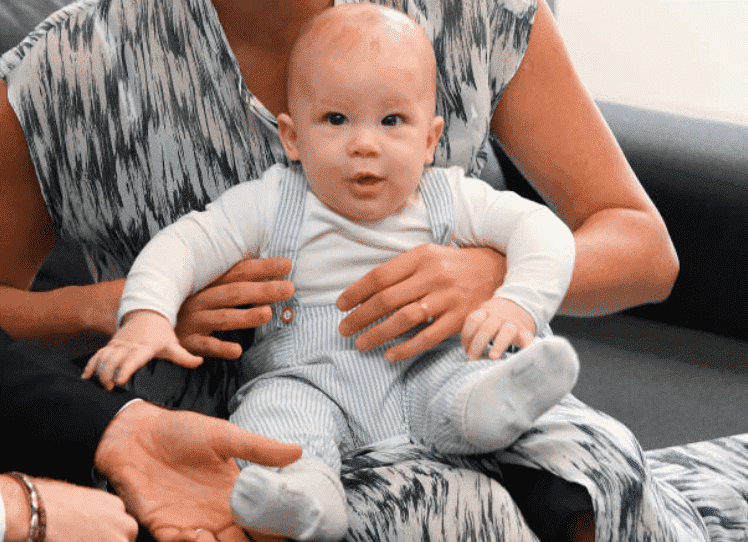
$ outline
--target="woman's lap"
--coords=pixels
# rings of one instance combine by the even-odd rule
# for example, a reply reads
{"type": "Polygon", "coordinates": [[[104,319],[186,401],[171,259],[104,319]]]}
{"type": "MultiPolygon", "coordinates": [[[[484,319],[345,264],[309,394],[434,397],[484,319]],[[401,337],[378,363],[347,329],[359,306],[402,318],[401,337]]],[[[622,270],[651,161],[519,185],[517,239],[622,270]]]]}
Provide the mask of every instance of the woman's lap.
{"type": "MultiPolygon", "coordinates": [[[[536,527],[553,516],[558,524],[547,529],[544,538],[575,510],[587,509],[590,500],[595,513],[597,540],[706,541],[710,540],[700,513],[683,492],[661,477],[653,477],[648,463],[636,439],[622,424],[582,403],[570,395],[540,418],[536,426],[511,447],[492,456],[455,457],[436,454],[416,445],[372,446],[344,459],[342,478],[348,494],[351,527],[348,540],[460,540],[477,534],[479,540],[537,540],[527,523],[536,527]],[[532,483],[538,491],[521,493],[523,478],[539,471],[532,483]],[[563,495],[564,503],[554,502],[550,494],[563,495]],[[537,495],[550,489],[549,495],[537,495]]],[[[218,363],[216,367],[203,369],[201,377],[192,372],[191,391],[178,393],[165,403],[171,406],[191,408],[214,414],[222,411],[221,403],[229,398],[240,376],[231,366],[218,363]],[[229,371],[230,386],[221,371],[229,371]],[[210,398],[205,402],[206,389],[210,398]]],[[[721,540],[744,540],[740,536],[721,540]]]]}
{"type": "Polygon", "coordinates": [[[748,541],[748,434],[744,434],[658,450],[647,451],[646,455],[653,474],[658,479],[668,484],[692,502],[702,517],[713,542],[722,541],[748,541]]]}
{"type": "Polygon", "coordinates": [[[538,425],[511,448],[495,455],[455,458],[432,453],[413,445],[394,447],[372,447],[344,461],[343,478],[352,512],[350,540],[468,539],[477,532],[479,540],[534,540],[535,536],[527,525],[554,516],[559,505],[543,495],[523,495],[526,502],[538,507],[528,511],[528,522],[501,482],[503,469],[516,479],[532,471],[512,470],[512,463],[551,474],[533,478],[538,491],[551,486],[561,498],[573,497],[578,507],[585,508],[584,494],[578,491],[579,486],[586,489],[595,511],[596,540],[637,540],[698,542],[710,540],[702,519],[690,501],[668,482],[654,478],[638,444],[628,430],[616,421],[569,396],[562,403],[540,419],[538,425]],[[572,483],[564,487],[563,480],[572,483]]]}
{"type": "Polygon", "coordinates": [[[595,512],[596,540],[706,541],[710,540],[698,511],[684,496],[669,484],[652,476],[649,465],[636,439],[626,427],[614,419],[582,403],[572,396],[567,396],[563,401],[540,418],[533,429],[510,448],[496,455],[503,462],[521,464],[550,472],[568,481],[582,485],[589,492],[595,512]]]}

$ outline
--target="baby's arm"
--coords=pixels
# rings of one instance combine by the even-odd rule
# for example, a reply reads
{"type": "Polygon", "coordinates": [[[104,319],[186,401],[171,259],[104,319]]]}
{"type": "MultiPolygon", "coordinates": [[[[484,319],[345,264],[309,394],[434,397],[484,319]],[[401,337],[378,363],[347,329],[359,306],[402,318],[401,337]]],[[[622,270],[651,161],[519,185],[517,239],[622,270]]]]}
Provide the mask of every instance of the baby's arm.
{"type": "Polygon", "coordinates": [[[83,373],[83,379],[96,375],[107,389],[125,384],[137,370],[157,356],[186,367],[195,367],[202,363],[202,358],[192,355],[181,346],[174,330],[179,309],[187,297],[214,281],[241,259],[257,255],[260,235],[266,218],[259,205],[253,207],[253,203],[263,199],[256,194],[265,187],[261,181],[245,183],[227,191],[203,212],[193,212],[181,218],[154,236],[137,257],[129,273],[122,296],[118,318],[118,330],[108,344],[90,360],[83,373]]]}
{"type": "Polygon", "coordinates": [[[507,255],[507,272],[504,283],[495,293],[494,297],[468,316],[462,329],[462,340],[470,359],[475,359],[481,355],[490,341],[494,342],[490,357],[497,359],[511,343],[523,347],[529,344],[540,329],[549,323],[563,300],[571,280],[575,255],[574,238],[570,229],[547,207],[522,198],[513,193],[496,191],[481,181],[469,178],[454,183],[456,198],[456,214],[455,241],[459,244],[468,244],[492,247],[507,255]]]}
{"type": "Polygon", "coordinates": [[[102,348],[90,359],[81,376],[86,380],[97,374],[101,384],[109,391],[116,385],[123,385],[128,382],[134,373],[155,358],[165,359],[182,366],[190,368],[198,367],[204,359],[193,355],[181,346],[173,328],[165,316],[149,310],[137,310],[127,314],[122,325],[106,346],[102,348]]]}

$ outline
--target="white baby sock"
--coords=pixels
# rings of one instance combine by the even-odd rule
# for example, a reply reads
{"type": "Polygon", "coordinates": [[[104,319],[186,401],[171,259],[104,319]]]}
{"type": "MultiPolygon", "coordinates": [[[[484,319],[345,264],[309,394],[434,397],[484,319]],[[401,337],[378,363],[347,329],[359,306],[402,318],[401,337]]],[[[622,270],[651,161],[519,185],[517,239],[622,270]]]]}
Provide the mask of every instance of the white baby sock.
{"type": "Polygon", "coordinates": [[[231,510],[238,525],[256,532],[304,541],[334,542],[343,538],[347,531],[347,520],[344,490],[339,478],[332,468],[317,458],[303,458],[279,470],[251,464],[242,469],[233,489],[231,497],[231,510]]]}
{"type": "Polygon", "coordinates": [[[575,351],[568,341],[560,337],[553,336],[537,340],[505,360],[498,361],[496,367],[486,371],[478,381],[469,382],[459,390],[452,408],[453,417],[465,439],[484,452],[506,448],[533,425],[537,418],[561,400],[575,385],[579,369],[579,362],[575,351]]]}

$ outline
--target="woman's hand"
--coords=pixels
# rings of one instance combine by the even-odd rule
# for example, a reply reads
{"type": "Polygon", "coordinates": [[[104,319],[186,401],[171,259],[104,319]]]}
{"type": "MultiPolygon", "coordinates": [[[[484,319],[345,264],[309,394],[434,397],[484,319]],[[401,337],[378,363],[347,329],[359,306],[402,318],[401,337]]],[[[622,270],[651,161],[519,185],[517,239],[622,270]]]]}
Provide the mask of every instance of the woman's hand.
{"type": "Polygon", "coordinates": [[[45,479],[35,479],[35,483],[45,507],[47,518],[47,541],[52,542],[107,542],[134,541],[139,531],[136,520],[126,513],[124,504],[119,497],[98,490],[45,479]]]}
{"type": "Polygon", "coordinates": [[[357,333],[384,316],[389,315],[386,319],[360,335],[356,340],[357,347],[364,351],[375,348],[423,324],[429,324],[412,338],[388,350],[385,358],[392,362],[400,361],[414,356],[436,345],[448,337],[460,332],[468,314],[490,298],[502,283],[506,270],[505,257],[489,248],[455,248],[436,245],[421,245],[377,267],[345,290],[336,304],[341,311],[355,310],[344,319],[340,326],[340,334],[347,337],[357,333]]]}
{"type": "MultiPolygon", "coordinates": [[[[118,497],[96,489],[83,487],[64,482],[40,478],[34,478],[33,482],[44,506],[46,515],[46,541],[54,542],[133,542],[138,534],[138,525],[134,518],[126,513],[123,501],[118,497]]],[[[7,476],[0,476],[0,483],[7,514],[7,530],[5,540],[9,542],[27,540],[30,516],[28,509],[27,497],[16,481],[7,476]]]]}
{"type": "MultiPolygon", "coordinates": [[[[247,432],[227,421],[188,411],[167,410],[141,400],[127,407],[113,419],[102,436],[94,458],[95,466],[108,480],[133,514],[159,542],[248,542],[248,538],[234,522],[229,503],[234,483],[240,472],[234,457],[269,466],[284,466],[301,457],[301,448],[247,432]]],[[[254,540],[266,542],[272,539],[252,534],[254,540]]]]}
{"type": "Polygon", "coordinates": [[[270,320],[272,313],[268,304],[290,298],[294,292],[293,284],[286,280],[277,280],[291,272],[291,262],[285,257],[265,259],[249,259],[238,262],[225,274],[209,286],[190,297],[184,302],[180,310],[175,331],[183,347],[197,356],[216,357],[226,359],[237,359],[243,351],[239,344],[220,340],[210,335],[216,331],[225,331],[258,327],[270,320]],[[243,306],[250,304],[256,305],[248,308],[243,306]]]}

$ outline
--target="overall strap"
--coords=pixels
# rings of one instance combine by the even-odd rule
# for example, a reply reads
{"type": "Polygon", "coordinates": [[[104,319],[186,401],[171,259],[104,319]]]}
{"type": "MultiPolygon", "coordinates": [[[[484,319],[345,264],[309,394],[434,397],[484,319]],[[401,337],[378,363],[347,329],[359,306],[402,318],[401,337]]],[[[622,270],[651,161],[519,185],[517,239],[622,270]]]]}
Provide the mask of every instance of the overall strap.
{"type": "Polygon", "coordinates": [[[307,194],[307,182],[299,166],[293,165],[280,170],[282,176],[280,184],[280,196],[268,247],[268,257],[275,257],[282,256],[291,259],[292,264],[296,264],[297,246],[303,218],[307,194]]]}
{"type": "Polygon", "coordinates": [[[428,212],[434,242],[443,245],[449,244],[454,230],[455,218],[455,209],[453,192],[444,169],[440,168],[427,168],[424,172],[420,187],[422,196],[428,212]]]}
{"type": "MultiPolygon", "coordinates": [[[[307,182],[300,167],[295,164],[281,170],[280,196],[268,246],[268,257],[286,257],[292,261],[292,271],[289,279],[293,279],[298,251],[298,241],[304,216],[307,193],[307,182]]],[[[256,338],[260,340],[268,332],[282,325],[284,320],[298,311],[298,302],[295,296],[290,299],[276,303],[273,308],[273,316],[269,322],[256,329],[256,338]]]]}

